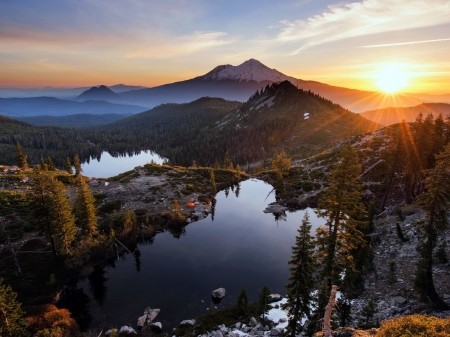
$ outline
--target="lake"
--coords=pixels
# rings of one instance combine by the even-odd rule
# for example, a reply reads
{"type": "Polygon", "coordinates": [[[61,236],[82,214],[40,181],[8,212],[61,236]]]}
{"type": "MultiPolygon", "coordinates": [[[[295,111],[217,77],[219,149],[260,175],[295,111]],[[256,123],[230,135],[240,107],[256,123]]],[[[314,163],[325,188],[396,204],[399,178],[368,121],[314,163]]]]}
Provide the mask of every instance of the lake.
{"type": "MultiPolygon", "coordinates": [[[[145,307],[160,308],[161,312],[155,320],[163,323],[163,331],[170,332],[181,320],[190,319],[207,312],[211,302],[211,291],[220,287],[226,288],[226,295],[217,307],[221,308],[234,304],[241,288],[245,287],[250,301],[256,301],[264,284],[268,286],[272,293],[287,294],[284,286],[289,275],[288,261],[291,257],[291,248],[294,244],[297,231],[306,210],[286,214],[285,219],[276,221],[274,215],[262,213],[267,205],[275,200],[272,186],[261,181],[252,179],[240,183],[239,188],[234,187],[226,197],[226,191],[220,191],[216,197],[215,216],[213,221],[210,215],[205,219],[187,225],[185,235],[176,240],[169,232],[157,234],[152,243],[139,245],[141,255],[139,260],[128,254],[123,256],[111,266],[104,268],[98,268],[86,279],[79,282],[71,291],[77,301],[82,302],[80,312],[87,310],[91,317],[85,317],[92,328],[103,328],[108,329],[113,326],[131,325],[136,328],[137,318],[142,315],[145,307]]],[[[314,227],[326,222],[322,219],[317,219],[312,209],[308,209],[310,219],[314,227]]]]}
{"type": "Polygon", "coordinates": [[[143,165],[152,161],[158,164],[162,164],[166,159],[151,151],[142,151],[137,154],[118,154],[114,156],[105,151],[101,154],[100,160],[92,159],[88,162],[82,163],[83,175],[85,176],[99,178],[108,178],[130,170],[137,166],[143,165]]]}

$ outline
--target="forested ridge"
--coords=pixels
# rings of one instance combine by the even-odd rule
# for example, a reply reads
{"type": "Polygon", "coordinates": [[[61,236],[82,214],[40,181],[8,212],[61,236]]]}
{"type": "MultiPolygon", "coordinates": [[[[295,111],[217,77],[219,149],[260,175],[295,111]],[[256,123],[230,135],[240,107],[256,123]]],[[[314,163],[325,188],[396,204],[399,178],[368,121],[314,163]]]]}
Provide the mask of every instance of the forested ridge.
{"type": "Polygon", "coordinates": [[[150,149],[168,158],[172,165],[191,165],[194,160],[201,165],[211,166],[216,160],[221,160],[228,150],[234,163],[246,164],[258,160],[270,158],[273,152],[283,147],[289,154],[304,157],[326,148],[343,138],[378,128],[378,124],[369,121],[309,91],[298,89],[287,81],[262,87],[244,104],[217,98],[205,97],[187,104],[163,104],[153,109],[107,125],[88,128],[78,128],[35,127],[9,119],[3,119],[0,125],[0,153],[3,165],[15,163],[15,144],[18,140],[25,149],[30,163],[38,163],[41,157],[45,158],[50,155],[57,166],[63,167],[66,156],[72,157],[76,152],[83,161],[100,156],[102,151],[113,153],[132,153],[150,149]]]}

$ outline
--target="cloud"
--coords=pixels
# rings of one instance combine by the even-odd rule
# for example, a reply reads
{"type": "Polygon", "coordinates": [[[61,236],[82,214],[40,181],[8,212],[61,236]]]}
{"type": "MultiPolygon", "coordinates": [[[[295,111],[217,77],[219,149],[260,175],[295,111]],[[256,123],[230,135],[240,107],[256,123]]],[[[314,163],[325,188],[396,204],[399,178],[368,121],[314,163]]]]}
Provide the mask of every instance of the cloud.
{"type": "Polygon", "coordinates": [[[387,47],[396,46],[409,45],[426,43],[441,42],[450,41],[450,38],[445,38],[441,39],[424,40],[416,41],[402,42],[394,43],[378,44],[362,46],[362,48],[370,48],[387,47]]]}
{"type": "Polygon", "coordinates": [[[159,41],[151,43],[150,46],[143,48],[137,50],[126,54],[126,58],[164,58],[173,56],[177,56],[194,53],[195,52],[204,49],[212,48],[232,43],[234,41],[227,38],[227,34],[223,32],[209,32],[195,31],[192,35],[184,36],[173,39],[168,39],[164,41],[159,41]]]}
{"type": "Polygon", "coordinates": [[[301,43],[300,47],[295,50],[294,54],[318,45],[351,38],[396,31],[427,27],[450,23],[450,2],[446,0],[363,0],[365,1],[329,6],[327,11],[304,20],[291,21],[285,20],[280,22],[283,26],[275,41],[287,43],[301,43]]]}

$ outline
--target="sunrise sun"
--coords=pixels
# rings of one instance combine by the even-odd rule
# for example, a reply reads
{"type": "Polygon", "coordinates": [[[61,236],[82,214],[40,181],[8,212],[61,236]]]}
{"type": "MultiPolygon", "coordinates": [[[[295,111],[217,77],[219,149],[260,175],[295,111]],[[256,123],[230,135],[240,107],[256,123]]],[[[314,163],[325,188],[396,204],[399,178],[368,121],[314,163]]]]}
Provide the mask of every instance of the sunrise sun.
{"type": "Polygon", "coordinates": [[[408,85],[408,74],[404,70],[403,64],[395,63],[390,63],[381,67],[378,72],[376,76],[376,84],[378,88],[384,92],[389,93],[394,93],[400,91],[408,85]]]}

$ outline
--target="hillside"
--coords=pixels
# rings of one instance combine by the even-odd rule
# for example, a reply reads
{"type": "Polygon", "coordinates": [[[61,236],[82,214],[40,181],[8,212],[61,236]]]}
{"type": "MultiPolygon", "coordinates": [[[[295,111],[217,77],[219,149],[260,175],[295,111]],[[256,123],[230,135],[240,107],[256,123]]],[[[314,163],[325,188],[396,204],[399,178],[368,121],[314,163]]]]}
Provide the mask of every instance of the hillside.
{"type": "Polygon", "coordinates": [[[0,115],[4,115],[12,117],[21,117],[45,115],[50,116],[61,116],[77,114],[132,114],[144,111],[147,109],[143,107],[134,105],[116,104],[103,101],[94,101],[78,102],[50,97],[36,97],[32,98],[0,98],[0,115]]]}
{"type": "Polygon", "coordinates": [[[102,125],[115,122],[124,118],[131,116],[131,114],[100,114],[96,115],[90,114],[76,114],[78,115],[56,116],[42,116],[20,117],[16,117],[15,119],[34,125],[43,126],[75,127],[86,127],[102,125]]]}
{"type": "Polygon", "coordinates": [[[399,123],[403,120],[407,122],[413,122],[420,113],[423,113],[424,117],[429,114],[432,114],[435,119],[440,113],[444,118],[450,114],[450,104],[442,103],[424,103],[419,105],[411,107],[395,108],[391,107],[391,108],[380,109],[368,111],[361,113],[362,116],[370,120],[383,125],[389,125],[399,123]]]}
{"type": "Polygon", "coordinates": [[[80,101],[82,102],[90,100],[105,101],[114,103],[123,101],[123,99],[117,94],[107,87],[103,85],[101,85],[97,87],[93,87],[85,91],[75,98],[76,101],[80,101]]]}

